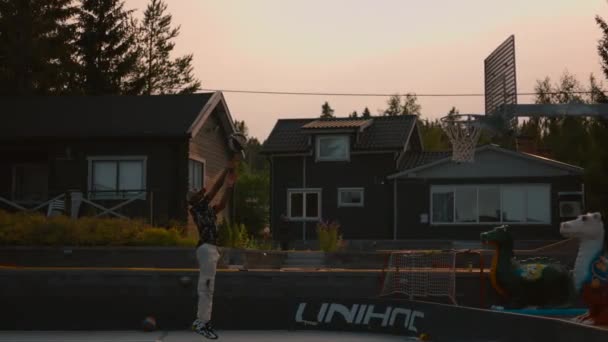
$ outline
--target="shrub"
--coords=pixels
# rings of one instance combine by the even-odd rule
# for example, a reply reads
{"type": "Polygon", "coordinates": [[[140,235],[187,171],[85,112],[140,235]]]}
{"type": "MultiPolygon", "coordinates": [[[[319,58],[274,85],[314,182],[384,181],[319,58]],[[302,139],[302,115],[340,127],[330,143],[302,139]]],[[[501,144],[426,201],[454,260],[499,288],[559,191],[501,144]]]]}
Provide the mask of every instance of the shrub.
{"type": "Polygon", "coordinates": [[[248,249],[269,250],[273,249],[273,244],[269,237],[269,233],[262,235],[262,239],[256,239],[252,236],[250,236],[246,227],[244,224],[231,223],[224,221],[218,227],[218,245],[225,247],[243,249],[248,249]]]}
{"type": "Polygon", "coordinates": [[[334,252],[338,250],[342,243],[342,238],[339,233],[340,225],[336,222],[326,222],[322,221],[317,224],[317,232],[320,249],[325,252],[334,252]]]}
{"type": "Polygon", "coordinates": [[[250,239],[247,232],[246,227],[242,224],[231,223],[224,220],[218,227],[218,245],[225,247],[236,248],[247,248],[250,243],[250,239]]]}
{"type": "Polygon", "coordinates": [[[100,218],[84,217],[77,220],[73,220],[65,216],[47,217],[37,213],[23,213],[11,214],[0,210],[0,245],[23,245],[46,246],[66,245],[75,246],[127,246],[131,245],[148,246],[192,246],[196,244],[195,240],[187,237],[177,228],[168,229],[151,226],[142,221],[110,218],[100,218]]]}

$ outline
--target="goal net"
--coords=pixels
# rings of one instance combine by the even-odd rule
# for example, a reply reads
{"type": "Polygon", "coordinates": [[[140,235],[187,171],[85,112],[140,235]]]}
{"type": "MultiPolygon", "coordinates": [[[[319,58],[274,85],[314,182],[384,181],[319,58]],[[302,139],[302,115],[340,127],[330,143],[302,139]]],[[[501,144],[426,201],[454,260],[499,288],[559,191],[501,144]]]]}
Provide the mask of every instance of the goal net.
{"type": "Polygon", "coordinates": [[[456,304],[455,296],[456,268],[455,266],[456,252],[452,251],[403,251],[401,252],[392,252],[389,256],[382,273],[381,296],[399,294],[404,295],[412,299],[423,297],[447,297],[452,303],[456,304]]]}

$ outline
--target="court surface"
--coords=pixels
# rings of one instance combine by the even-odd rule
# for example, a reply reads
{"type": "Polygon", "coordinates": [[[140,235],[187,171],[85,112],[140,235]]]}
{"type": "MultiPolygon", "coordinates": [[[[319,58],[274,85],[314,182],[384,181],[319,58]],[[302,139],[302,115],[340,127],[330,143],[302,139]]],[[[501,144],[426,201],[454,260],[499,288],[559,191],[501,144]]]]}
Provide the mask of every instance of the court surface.
{"type": "MultiPolygon", "coordinates": [[[[190,331],[178,331],[156,332],[102,331],[0,331],[0,342],[76,342],[80,341],[87,342],[170,342],[211,341],[190,331]]],[[[229,342],[272,342],[276,341],[303,342],[310,342],[332,341],[341,342],[360,342],[375,341],[379,342],[408,341],[414,341],[418,339],[396,336],[377,334],[345,332],[295,331],[256,331],[235,330],[231,331],[218,331],[220,338],[216,341],[229,342]]]]}

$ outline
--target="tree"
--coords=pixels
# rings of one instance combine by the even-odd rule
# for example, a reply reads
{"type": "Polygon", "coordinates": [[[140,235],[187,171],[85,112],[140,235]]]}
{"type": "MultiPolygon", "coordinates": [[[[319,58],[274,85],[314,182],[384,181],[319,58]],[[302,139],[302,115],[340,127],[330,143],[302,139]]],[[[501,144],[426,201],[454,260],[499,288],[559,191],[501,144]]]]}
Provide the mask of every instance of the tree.
{"type": "Polygon", "coordinates": [[[235,188],[235,221],[245,225],[250,234],[256,234],[268,224],[269,210],[269,174],[266,172],[253,172],[247,167],[240,171],[235,188]]]}
{"type": "Polygon", "coordinates": [[[386,116],[407,115],[420,115],[421,110],[421,106],[418,104],[416,95],[412,93],[406,93],[403,105],[401,103],[401,96],[397,94],[391,96],[387,102],[388,108],[382,113],[386,116]]]}
{"type": "Polygon", "coordinates": [[[349,116],[351,118],[358,118],[358,115],[357,111],[353,111],[349,116]]]}
{"type": "Polygon", "coordinates": [[[397,93],[389,98],[387,102],[388,106],[389,107],[385,110],[383,114],[386,116],[394,116],[398,115],[402,112],[401,99],[401,98],[397,93]]]}
{"type": "Polygon", "coordinates": [[[143,94],[152,94],[195,93],[201,86],[200,81],[193,76],[192,55],[188,55],[172,60],[171,53],[175,46],[173,40],[179,36],[180,27],[171,28],[172,15],[166,14],[167,4],[162,0],[151,0],[145,11],[141,27],[140,38],[143,51],[140,62],[143,69],[144,86],[143,94]]]}
{"type": "Polygon", "coordinates": [[[371,114],[369,109],[367,108],[369,107],[365,107],[365,108],[362,113],[362,118],[368,119],[371,118],[371,114]]]}
{"type": "Polygon", "coordinates": [[[328,102],[326,101],[322,106],[322,112],[320,118],[333,118],[334,116],[334,111],[330,106],[328,102]]]}
{"type": "Polygon", "coordinates": [[[404,115],[420,115],[421,113],[421,106],[418,104],[416,95],[412,93],[407,93],[405,97],[404,103],[401,109],[401,114],[404,115]]]}
{"type": "Polygon", "coordinates": [[[427,119],[423,119],[419,121],[419,128],[421,137],[422,137],[424,149],[427,151],[445,151],[450,149],[450,143],[448,138],[445,134],[438,120],[431,121],[427,119]]]}
{"type": "Polygon", "coordinates": [[[235,119],[235,125],[236,129],[248,137],[245,152],[246,158],[240,163],[238,172],[239,176],[235,189],[235,219],[237,223],[244,224],[247,228],[250,234],[256,234],[268,224],[269,204],[269,195],[268,191],[270,174],[267,159],[261,154],[262,146],[257,138],[248,136],[249,130],[244,120],[239,121],[235,119]]]}
{"type": "Polygon", "coordinates": [[[81,66],[81,75],[82,91],[88,95],[115,94],[134,94],[141,93],[143,86],[143,80],[140,75],[142,71],[139,62],[141,53],[141,49],[138,43],[138,33],[137,24],[132,17],[132,10],[125,10],[123,0],[81,0],[81,9],[78,19],[79,32],[77,41],[78,55],[81,66]]]}
{"type": "Polygon", "coordinates": [[[596,16],[596,22],[600,28],[602,32],[602,38],[598,42],[597,50],[601,60],[600,63],[605,76],[608,80],[608,25],[600,16],[596,16]]]}
{"type": "Polygon", "coordinates": [[[77,11],[72,0],[0,0],[0,95],[25,95],[60,94],[68,92],[73,82],[76,65],[73,56],[76,27],[73,22],[77,11]]]}

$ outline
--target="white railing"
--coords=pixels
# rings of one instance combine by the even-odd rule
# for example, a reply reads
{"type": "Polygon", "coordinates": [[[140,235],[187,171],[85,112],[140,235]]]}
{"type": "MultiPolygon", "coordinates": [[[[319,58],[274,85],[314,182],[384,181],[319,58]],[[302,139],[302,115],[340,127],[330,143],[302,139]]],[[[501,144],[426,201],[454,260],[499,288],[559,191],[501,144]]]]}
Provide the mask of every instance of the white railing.
{"type": "MultiPolygon", "coordinates": [[[[0,196],[0,202],[4,203],[19,210],[26,212],[32,212],[37,211],[45,207],[49,207],[48,213],[50,214],[53,210],[58,209],[57,202],[61,202],[65,201],[65,193],[54,197],[34,207],[28,208],[23,206],[19,204],[14,201],[12,201],[0,196]]],[[[63,209],[65,210],[65,205],[63,209]]]]}
{"type": "Polygon", "coordinates": [[[35,212],[47,207],[46,216],[51,216],[58,212],[62,212],[70,216],[75,219],[79,217],[80,208],[82,204],[87,204],[101,211],[97,213],[93,217],[112,216],[125,219],[129,219],[129,217],[117,211],[118,210],[138,200],[148,200],[150,204],[149,213],[149,217],[151,224],[153,221],[153,193],[142,190],[130,190],[126,192],[122,192],[120,196],[99,196],[99,193],[106,193],[102,191],[89,192],[89,196],[84,196],[82,192],[78,191],[70,191],[63,193],[33,207],[26,207],[23,203],[0,196],[0,203],[3,203],[17,210],[24,212],[35,212]],[[70,211],[66,210],[66,197],[69,193],[70,211]],[[106,202],[111,201],[111,206],[100,201],[106,202]],[[122,201],[117,204],[116,201],[122,201]]]}

